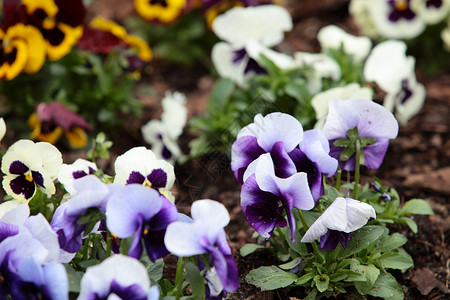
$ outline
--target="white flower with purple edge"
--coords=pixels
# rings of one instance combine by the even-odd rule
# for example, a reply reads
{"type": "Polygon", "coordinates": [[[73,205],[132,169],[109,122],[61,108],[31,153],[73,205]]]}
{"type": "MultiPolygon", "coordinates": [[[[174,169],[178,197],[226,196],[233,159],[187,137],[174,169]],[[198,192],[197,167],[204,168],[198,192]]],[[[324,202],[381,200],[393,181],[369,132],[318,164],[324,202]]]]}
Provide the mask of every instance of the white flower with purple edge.
{"type": "Polygon", "coordinates": [[[372,45],[370,38],[363,36],[360,37],[349,34],[340,28],[334,25],[329,25],[322,28],[318,31],[317,38],[323,51],[327,49],[340,50],[342,46],[342,48],[345,53],[352,55],[355,62],[362,62],[366,58],[369,53],[371,49],[372,45]]]}
{"type": "MultiPolygon", "coordinates": [[[[370,169],[377,169],[381,164],[383,160],[389,144],[389,139],[395,138],[398,133],[398,123],[392,113],[382,106],[372,101],[366,100],[346,100],[334,99],[329,102],[329,111],[327,119],[324,126],[323,131],[330,142],[330,155],[338,159],[344,147],[337,147],[333,145],[334,141],[347,138],[347,132],[356,127],[360,138],[374,138],[376,143],[363,147],[362,152],[364,152],[365,160],[364,165],[370,169]]],[[[351,171],[355,169],[355,158],[354,155],[344,162],[340,162],[342,169],[351,171]]]]}
{"type": "Polygon", "coordinates": [[[189,223],[177,221],[170,224],[167,228],[166,234],[164,239],[167,249],[175,255],[185,257],[205,254],[210,267],[214,269],[222,284],[224,291],[229,292],[235,291],[239,287],[238,276],[238,270],[231,251],[226,239],[224,228],[230,221],[230,217],[227,210],[221,203],[211,200],[199,200],[192,203],[191,212],[193,222],[189,223]]]}
{"type": "Polygon", "coordinates": [[[159,291],[157,286],[150,287],[150,282],[147,271],[144,265],[134,258],[125,256],[120,254],[116,254],[106,259],[98,265],[87,268],[86,272],[81,280],[80,293],[77,300],[102,299],[130,299],[155,300],[159,299],[159,291]]]}
{"type": "Polygon", "coordinates": [[[57,148],[50,144],[45,142],[41,142],[35,143],[29,140],[19,140],[10,147],[3,157],[1,169],[5,175],[3,179],[2,185],[7,194],[19,201],[25,202],[30,200],[35,194],[37,189],[39,189],[48,195],[54,194],[56,189],[52,179],[55,179],[62,164],[62,158],[61,154],[57,148]]]}
{"type": "Polygon", "coordinates": [[[76,192],[73,184],[74,180],[89,175],[93,174],[97,171],[97,167],[95,163],[79,158],[74,163],[70,164],[63,164],[60,169],[58,175],[58,181],[63,184],[67,192],[72,195],[76,192]]]}
{"type": "Polygon", "coordinates": [[[292,30],[293,26],[291,17],[286,9],[277,5],[264,5],[252,7],[235,7],[220,15],[214,21],[212,27],[214,33],[225,42],[220,42],[215,45],[212,50],[212,60],[219,74],[223,77],[228,77],[241,85],[245,85],[247,78],[253,73],[260,73],[264,71],[255,60],[248,56],[246,48],[248,42],[252,40],[257,42],[263,47],[271,47],[280,43],[284,38],[284,32],[292,30]]]}
{"type": "Polygon", "coordinates": [[[322,249],[333,250],[335,248],[340,241],[344,248],[347,246],[352,232],[360,228],[366,224],[370,218],[376,219],[376,214],[374,209],[371,205],[349,198],[338,197],[333,202],[319,217],[310,227],[304,235],[301,242],[310,243],[321,237],[320,246],[322,249]]]}
{"type": "Polygon", "coordinates": [[[134,235],[133,241],[127,254],[138,259],[142,256],[144,245],[149,258],[154,261],[169,254],[164,244],[164,236],[168,225],[177,220],[178,216],[176,207],[168,200],[156,191],[137,184],[125,185],[125,187],[111,196],[106,207],[106,223],[109,230],[115,235],[120,238],[127,238],[134,235]]]}

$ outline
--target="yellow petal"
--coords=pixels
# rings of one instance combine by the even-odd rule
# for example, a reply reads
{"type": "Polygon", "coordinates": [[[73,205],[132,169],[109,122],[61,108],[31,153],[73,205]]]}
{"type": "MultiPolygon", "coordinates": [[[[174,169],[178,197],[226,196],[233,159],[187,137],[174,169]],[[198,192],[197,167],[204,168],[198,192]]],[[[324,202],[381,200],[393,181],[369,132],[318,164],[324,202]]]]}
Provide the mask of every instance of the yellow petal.
{"type": "Polygon", "coordinates": [[[82,128],[78,127],[73,127],[70,131],[66,131],[65,134],[68,141],[71,147],[76,148],[82,148],[86,146],[88,139],[86,132],[82,128]]]}

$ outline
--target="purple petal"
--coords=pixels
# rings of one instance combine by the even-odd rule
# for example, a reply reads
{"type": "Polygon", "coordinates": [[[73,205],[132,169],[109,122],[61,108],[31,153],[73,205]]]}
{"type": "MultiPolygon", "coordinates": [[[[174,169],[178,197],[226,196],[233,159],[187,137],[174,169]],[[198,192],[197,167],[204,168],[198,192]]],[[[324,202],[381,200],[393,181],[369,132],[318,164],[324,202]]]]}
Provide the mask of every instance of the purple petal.
{"type": "Polygon", "coordinates": [[[347,233],[339,231],[333,230],[328,230],[327,233],[320,238],[320,248],[326,250],[334,250],[337,246],[340,241],[344,249],[347,247],[353,232],[347,233]]]}
{"type": "Polygon", "coordinates": [[[6,238],[10,236],[16,235],[19,231],[19,227],[17,225],[4,223],[5,222],[0,222],[0,243],[6,238]]]}
{"type": "Polygon", "coordinates": [[[234,173],[237,180],[242,184],[243,182],[243,176],[246,169],[249,164],[256,159],[265,152],[257,143],[257,138],[253,136],[245,136],[238,139],[233,143],[231,152],[232,156],[231,163],[231,167],[234,173]]]}
{"type": "Polygon", "coordinates": [[[276,142],[270,152],[271,156],[275,169],[275,175],[281,178],[285,178],[289,177],[297,172],[296,166],[288,154],[284,149],[284,142],[276,142]]]}
{"type": "Polygon", "coordinates": [[[126,182],[128,184],[136,183],[137,184],[143,184],[145,180],[145,176],[140,173],[136,171],[132,171],[129,176],[126,182]]]}
{"type": "MultiPolygon", "coordinates": [[[[88,175],[85,171],[79,170],[78,171],[74,171],[72,174],[72,175],[74,179],[78,179],[80,178],[88,175]]],[[[92,172],[95,173],[95,172],[96,171],[92,172]]]]}
{"type": "Polygon", "coordinates": [[[164,242],[165,232],[166,234],[166,229],[162,229],[164,230],[150,230],[147,232],[149,233],[144,236],[144,243],[146,250],[148,256],[150,260],[154,262],[158,259],[163,257],[170,253],[165,246],[164,242]]]}
{"type": "Polygon", "coordinates": [[[284,227],[288,224],[282,214],[282,209],[279,204],[279,200],[277,196],[271,193],[263,191],[259,188],[256,182],[256,176],[252,174],[243,185],[241,191],[241,206],[249,224],[254,229],[262,236],[266,238],[270,238],[275,227],[284,227]]]}
{"type": "Polygon", "coordinates": [[[9,172],[12,174],[18,175],[22,175],[26,173],[29,169],[25,164],[17,160],[13,162],[12,162],[9,169],[9,172]]]}
{"type": "Polygon", "coordinates": [[[111,295],[115,295],[119,297],[119,299],[145,300],[147,299],[147,297],[146,293],[140,285],[135,283],[136,284],[127,285],[127,286],[119,284],[116,280],[112,280],[110,287],[110,290],[107,296],[111,295]]]}
{"type": "Polygon", "coordinates": [[[9,183],[11,189],[14,193],[15,194],[20,195],[22,194],[27,200],[32,198],[36,190],[35,182],[31,182],[26,179],[25,176],[21,175],[11,180],[9,183]]]}
{"type": "Polygon", "coordinates": [[[307,156],[309,160],[313,162],[320,173],[324,174],[328,177],[333,176],[336,172],[338,165],[338,161],[334,158],[329,155],[330,149],[329,143],[325,135],[321,130],[317,129],[312,129],[314,130],[309,130],[304,133],[304,139],[300,144],[300,148],[303,153],[307,156]]]}
{"type": "Polygon", "coordinates": [[[167,175],[165,171],[161,169],[154,169],[147,177],[147,178],[150,182],[151,183],[153,188],[157,188],[156,189],[165,187],[167,183],[167,175]]]}
{"type": "Polygon", "coordinates": [[[365,157],[365,162],[364,164],[367,168],[372,169],[378,169],[380,166],[383,160],[388,148],[389,144],[389,139],[378,139],[376,143],[372,145],[369,145],[363,148],[364,153],[365,157]]]}

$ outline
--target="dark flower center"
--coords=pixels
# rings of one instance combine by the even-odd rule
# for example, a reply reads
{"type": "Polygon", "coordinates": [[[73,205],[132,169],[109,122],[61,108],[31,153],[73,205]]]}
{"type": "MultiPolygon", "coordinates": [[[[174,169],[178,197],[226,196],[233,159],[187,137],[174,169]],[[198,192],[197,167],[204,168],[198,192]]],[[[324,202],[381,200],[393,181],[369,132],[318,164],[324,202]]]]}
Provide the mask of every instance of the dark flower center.
{"type": "Polygon", "coordinates": [[[167,7],[168,5],[166,1],[167,0],[151,0],[148,2],[152,5],[159,5],[163,7],[167,7]]]}
{"type": "MultiPolygon", "coordinates": [[[[255,72],[257,74],[263,74],[267,73],[254,59],[250,58],[244,70],[244,74],[246,74],[251,71],[255,72]]],[[[247,54],[246,50],[244,48],[237,50],[233,51],[234,55],[232,61],[235,65],[236,64],[242,61],[246,55],[247,54]]]]}
{"type": "Polygon", "coordinates": [[[411,9],[410,6],[410,0],[389,0],[388,3],[391,9],[388,17],[390,21],[395,23],[402,19],[409,20],[407,21],[414,19],[416,15],[411,9]]]}
{"type": "Polygon", "coordinates": [[[0,40],[0,66],[4,64],[5,62],[9,64],[10,65],[12,65],[16,59],[17,54],[17,50],[15,47],[11,52],[7,53],[4,50],[4,49],[1,44],[4,41],[0,40]]]}
{"type": "Polygon", "coordinates": [[[439,8],[442,6],[442,0],[430,0],[426,1],[426,7],[428,8],[433,6],[434,7],[438,9],[439,8]]]}

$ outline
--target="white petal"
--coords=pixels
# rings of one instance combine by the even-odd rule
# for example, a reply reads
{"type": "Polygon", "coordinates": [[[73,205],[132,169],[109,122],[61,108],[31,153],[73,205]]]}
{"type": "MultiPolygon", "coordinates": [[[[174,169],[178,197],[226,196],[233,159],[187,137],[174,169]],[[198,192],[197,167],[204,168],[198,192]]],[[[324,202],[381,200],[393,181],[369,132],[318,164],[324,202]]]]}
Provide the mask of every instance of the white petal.
{"type": "Polygon", "coordinates": [[[222,228],[229,224],[230,218],[228,211],[223,204],[220,203],[220,202],[208,199],[198,200],[193,203],[191,209],[191,214],[194,220],[194,222],[198,220],[202,220],[213,226],[223,229],[222,228]]]}
{"type": "Polygon", "coordinates": [[[312,242],[327,233],[328,229],[342,231],[346,228],[347,224],[346,198],[339,197],[334,200],[334,201],[310,227],[303,237],[301,242],[312,242]]]}
{"type": "Polygon", "coordinates": [[[396,111],[395,115],[400,124],[405,126],[410,118],[414,116],[420,111],[424,104],[426,96],[426,92],[425,87],[421,84],[417,83],[414,87],[412,93],[412,97],[405,102],[404,104],[398,103],[395,105],[396,111]]]}
{"type": "Polygon", "coordinates": [[[69,165],[67,164],[63,164],[60,169],[58,173],[58,181],[64,185],[64,187],[69,194],[75,194],[76,192],[74,186],[74,181],[75,179],[73,173],[78,171],[82,171],[89,175],[90,173],[90,168],[96,171],[97,167],[95,163],[79,158],[73,163],[69,165]]]}
{"type": "Polygon", "coordinates": [[[2,140],[6,133],[6,126],[5,122],[3,118],[0,118],[0,143],[1,141],[2,140]]]}
{"type": "Polygon", "coordinates": [[[175,255],[185,257],[194,255],[198,255],[206,252],[206,250],[199,244],[199,240],[203,232],[207,228],[204,228],[205,224],[201,222],[193,223],[186,223],[177,221],[169,224],[166,230],[164,241],[166,248],[175,255]]]}
{"type": "Polygon", "coordinates": [[[41,242],[49,252],[47,257],[45,258],[44,263],[55,262],[59,262],[59,256],[60,248],[57,235],[50,226],[48,222],[42,214],[38,214],[30,217],[27,219],[24,225],[30,231],[34,238],[35,238],[41,242]]]}
{"type": "Polygon", "coordinates": [[[248,62],[249,58],[245,56],[240,62],[233,62],[234,56],[235,56],[234,51],[239,50],[233,47],[229,44],[223,42],[219,42],[212,47],[211,57],[215,68],[221,77],[229,78],[241,86],[246,86],[246,80],[249,75],[245,75],[244,72],[248,62]]]}
{"type": "Polygon", "coordinates": [[[411,6],[413,10],[417,13],[422,20],[428,24],[436,24],[440,22],[446,18],[449,14],[450,10],[450,0],[443,0],[440,7],[436,7],[432,5],[427,6],[427,1],[419,0],[411,0],[411,6]]]}
{"type": "Polygon", "coordinates": [[[294,61],[292,57],[283,53],[277,52],[252,39],[248,41],[245,47],[246,51],[250,57],[259,63],[261,60],[261,54],[271,61],[281,69],[284,70],[288,70],[294,68],[294,61]]]}
{"type": "Polygon", "coordinates": [[[223,14],[216,17],[212,25],[213,32],[220,38],[232,44],[237,47],[243,48],[248,39],[254,38],[263,44],[270,47],[280,43],[284,38],[284,32],[292,30],[293,26],[292,20],[290,14],[284,7],[276,5],[260,5],[262,6],[235,7],[228,10],[223,14]]]}
{"type": "Polygon", "coordinates": [[[22,203],[14,199],[13,200],[7,201],[0,204],[0,221],[5,223],[17,225],[22,225],[28,217],[30,213],[29,207],[27,203],[22,203]]]}
{"type": "Polygon", "coordinates": [[[374,208],[370,205],[350,198],[346,198],[347,225],[343,231],[347,233],[352,232],[360,228],[365,225],[370,218],[376,218],[376,214],[374,208]]]}
{"type": "Polygon", "coordinates": [[[42,166],[46,173],[52,180],[56,178],[60,168],[61,168],[63,162],[61,153],[56,147],[49,143],[45,142],[36,142],[36,147],[40,153],[42,160],[42,166]]]}
{"type": "Polygon", "coordinates": [[[179,92],[169,93],[171,92],[166,92],[166,94],[162,101],[163,112],[161,116],[161,122],[166,126],[166,130],[168,134],[172,139],[176,140],[182,133],[187,120],[186,96],[179,92]]]}

